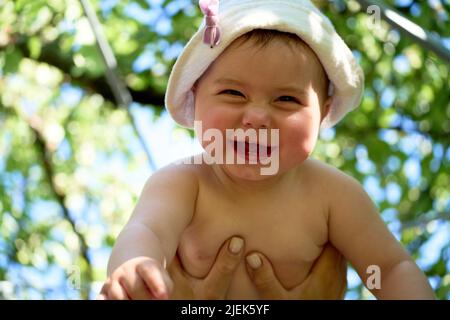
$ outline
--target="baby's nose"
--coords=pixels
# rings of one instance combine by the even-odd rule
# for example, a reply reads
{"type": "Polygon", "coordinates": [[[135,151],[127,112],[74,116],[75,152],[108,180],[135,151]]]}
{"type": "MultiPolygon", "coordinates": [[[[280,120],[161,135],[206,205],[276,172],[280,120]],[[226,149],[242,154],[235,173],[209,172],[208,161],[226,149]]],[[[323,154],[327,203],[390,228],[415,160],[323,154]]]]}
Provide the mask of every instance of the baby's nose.
{"type": "Polygon", "coordinates": [[[259,107],[253,107],[246,109],[243,115],[242,119],[242,123],[244,127],[251,128],[259,129],[260,128],[269,128],[271,124],[271,120],[270,116],[267,111],[263,108],[259,107]]]}

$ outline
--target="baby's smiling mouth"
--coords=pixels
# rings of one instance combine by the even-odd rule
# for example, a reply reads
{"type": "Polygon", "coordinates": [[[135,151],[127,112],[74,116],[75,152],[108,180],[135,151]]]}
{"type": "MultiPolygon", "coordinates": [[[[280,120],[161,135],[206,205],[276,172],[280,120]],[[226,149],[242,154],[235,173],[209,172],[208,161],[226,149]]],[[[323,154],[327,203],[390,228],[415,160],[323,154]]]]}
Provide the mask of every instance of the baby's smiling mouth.
{"type": "Polygon", "coordinates": [[[260,159],[270,157],[272,152],[272,146],[259,144],[257,143],[253,143],[246,141],[240,141],[234,140],[232,141],[235,153],[244,156],[247,161],[251,158],[249,157],[256,158],[258,162],[260,159]]]}

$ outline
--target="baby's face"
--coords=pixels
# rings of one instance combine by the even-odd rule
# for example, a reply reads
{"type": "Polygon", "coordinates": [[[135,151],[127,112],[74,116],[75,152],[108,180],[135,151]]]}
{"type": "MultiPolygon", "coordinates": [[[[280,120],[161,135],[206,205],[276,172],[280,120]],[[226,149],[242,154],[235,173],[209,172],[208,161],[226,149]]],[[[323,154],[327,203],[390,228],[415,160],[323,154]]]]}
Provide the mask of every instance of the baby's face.
{"type": "MultiPolygon", "coordinates": [[[[310,155],[316,143],[321,122],[327,112],[330,101],[326,96],[325,74],[319,61],[311,49],[307,46],[287,44],[277,40],[262,48],[251,41],[241,43],[239,38],[219,56],[198,82],[195,91],[195,120],[202,122],[203,131],[212,128],[220,129],[225,140],[225,129],[279,129],[279,174],[284,172],[301,163],[310,155]]],[[[250,180],[261,180],[268,177],[260,175],[260,164],[224,164],[224,169],[234,177],[250,180]]],[[[204,147],[210,143],[201,141],[204,147]]]]}

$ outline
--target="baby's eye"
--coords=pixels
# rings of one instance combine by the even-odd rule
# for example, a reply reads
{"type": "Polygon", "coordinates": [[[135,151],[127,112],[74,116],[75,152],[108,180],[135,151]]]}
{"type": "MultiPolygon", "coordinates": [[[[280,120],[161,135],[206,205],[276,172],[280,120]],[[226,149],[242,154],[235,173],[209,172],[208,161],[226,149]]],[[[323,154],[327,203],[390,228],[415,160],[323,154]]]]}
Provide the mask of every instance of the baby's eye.
{"type": "Polygon", "coordinates": [[[230,89],[226,89],[228,90],[224,90],[221,92],[219,93],[223,94],[223,93],[232,95],[241,96],[243,97],[244,95],[238,91],[230,89]]]}
{"type": "Polygon", "coordinates": [[[289,96],[283,96],[279,98],[281,101],[286,102],[294,102],[299,103],[299,102],[295,97],[289,96]]]}

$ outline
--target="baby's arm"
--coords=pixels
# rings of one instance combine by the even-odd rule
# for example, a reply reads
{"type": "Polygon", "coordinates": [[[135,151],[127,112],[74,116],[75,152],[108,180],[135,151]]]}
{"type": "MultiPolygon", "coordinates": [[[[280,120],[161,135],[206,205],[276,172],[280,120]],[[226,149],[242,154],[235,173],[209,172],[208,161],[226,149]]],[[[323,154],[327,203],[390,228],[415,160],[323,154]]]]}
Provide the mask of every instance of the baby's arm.
{"type": "MultiPolygon", "coordinates": [[[[158,292],[158,288],[168,291],[167,284],[169,278],[165,268],[166,264],[170,263],[176,252],[181,234],[192,219],[198,187],[197,179],[191,170],[182,165],[174,165],[165,168],[153,174],[146,183],[136,207],[129,221],[120,234],[113,249],[108,265],[108,280],[119,282],[130,298],[147,298],[149,296],[137,291],[143,291],[145,287],[143,283],[147,285],[152,293],[158,292]],[[165,282],[167,288],[163,288],[165,282]]],[[[159,298],[155,294],[153,298],[159,298]]]]}
{"type": "Polygon", "coordinates": [[[379,299],[435,299],[434,294],[424,274],[417,266],[406,251],[390,232],[385,225],[372,201],[357,181],[341,173],[336,181],[334,178],[331,186],[332,202],[329,219],[329,233],[331,242],[347,259],[354,267],[365,284],[367,279],[373,272],[368,273],[367,268],[372,265],[378,266],[380,270],[381,282],[380,289],[375,288],[370,291],[379,299]]]}

